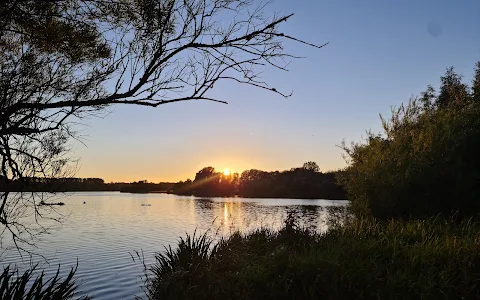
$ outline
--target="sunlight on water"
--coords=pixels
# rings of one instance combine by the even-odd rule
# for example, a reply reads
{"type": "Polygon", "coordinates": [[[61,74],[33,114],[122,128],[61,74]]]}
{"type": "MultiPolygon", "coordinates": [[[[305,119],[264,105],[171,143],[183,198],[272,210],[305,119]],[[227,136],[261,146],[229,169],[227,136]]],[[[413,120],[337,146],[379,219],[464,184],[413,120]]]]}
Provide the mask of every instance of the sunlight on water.
{"type": "Polygon", "coordinates": [[[201,234],[208,230],[214,236],[218,237],[229,234],[236,230],[249,231],[262,226],[273,228],[278,228],[289,210],[295,210],[307,224],[313,225],[319,230],[324,230],[326,214],[325,206],[345,205],[346,201],[285,199],[200,198],[160,194],[124,194],[115,192],[89,193],[75,193],[62,200],[66,205],[59,208],[59,212],[65,216],[63,224],[54,226],[48,234],[42,236],[34,251],[48,259],[48,264],[38,256],[21,258],[18,252],[10,251],[1,257],[2,264],[17,263],[21,269],[38,262],[41,268],[52,274],[61,263],[63,274],[78,263],[77,277],[81,280],[81,290],[97,299],[131,299],[135,296],[143,297],[142,282],[143,267],[140,262],[132,259],[136,251],[143,252],[145,263],[148,265],[154,262],[154,253],[163,250],[164,246],[175,245],[178,238],[197,229],[201,234]]]}

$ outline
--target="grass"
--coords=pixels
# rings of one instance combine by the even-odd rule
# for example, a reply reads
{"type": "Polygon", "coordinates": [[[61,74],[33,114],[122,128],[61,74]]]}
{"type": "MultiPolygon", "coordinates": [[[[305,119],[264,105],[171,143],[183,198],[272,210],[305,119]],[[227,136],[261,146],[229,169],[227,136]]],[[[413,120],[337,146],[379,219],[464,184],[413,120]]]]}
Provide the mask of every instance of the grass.
{"type": "Polygon", "coordinates": [[[205,235],[195,235],[181,239],[177,248],[169,248],[163,253],[157,255],[157,262],[152,269],[154,275],[148,283],[148,298],[153,299],[480,299],[480,223],[472,220],[457,221],[432,218],[425,221],[401,221],[379,222],[372,220],[351,221],[343,226],[338,226],[321,235],[298,227],[294,217],[289,216],[281,230],[274,232],[264,229],[245,235],[236,233],[219,242],[214,242],[205,235]]]}
{"type": "MultiPolygon", "coordinates": [[[[77,269],[71,269],[66,278],[62,279],[59,275],[59,268],[54,277],[45,280],[45,274],[42,272],[34,278],[36,267],[25,271],[23,274],[19,274],[18,269],[11,269],[8,265],[0,275],[0,299],[19,300],[41,300],[54,299],[58,300],[69,299],[74,299],[77,294],[77,284],[73,277],[77,269]]],[[[90,299],[87,297],[80,297],[79,299],[85,300],[90,299]]]]}

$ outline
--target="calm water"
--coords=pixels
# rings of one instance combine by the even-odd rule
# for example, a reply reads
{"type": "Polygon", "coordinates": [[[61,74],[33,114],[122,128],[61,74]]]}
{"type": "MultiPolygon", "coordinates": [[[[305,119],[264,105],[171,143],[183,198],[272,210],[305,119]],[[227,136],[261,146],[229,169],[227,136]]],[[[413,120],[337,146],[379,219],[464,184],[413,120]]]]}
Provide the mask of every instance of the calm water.
{"type": "Polygon", "coordinates": [[[81,291],[99,299],[132,299],[136,296],[143,297],[141,273],[143,274],[142,265],[132,259],[131,255],[138,251],[143,251],[145,264],[149,265],[154,262],[154,253],[162,250],[164,246],[175,245],[178,237],[192,232],[196,229],[202,233],[209,230],[218,236],[225,235],[236,229],[247,231],[263,226],[278,228],[289,210],[295,210],[304,221],[320,230],[325,230],[326,206],[345,205],[347,201],[280,199],[203,198],[189,197],[161,194],[124,194],[116,192],[108,192],[92,193],[76,193],[60,200],[67,204],[59,209],[65,217],[63,224],[52,228],[50,234],[42,236],[34,251],[48,259],[48,265],[38,257],[22,259],[17,252],[9,252],[2,257],[2,263],[16,263],[22,268],[34,262],[40,262],[43,269],[51,273],[61,264],[63,272],[78,262],[77,276],[81,279],[81,291]]]}

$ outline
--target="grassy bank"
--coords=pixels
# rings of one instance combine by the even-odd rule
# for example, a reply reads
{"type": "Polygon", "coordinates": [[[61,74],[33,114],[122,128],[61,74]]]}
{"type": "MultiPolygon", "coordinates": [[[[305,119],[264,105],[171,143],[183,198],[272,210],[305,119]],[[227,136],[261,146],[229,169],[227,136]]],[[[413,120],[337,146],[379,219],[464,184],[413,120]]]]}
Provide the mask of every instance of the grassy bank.
{"type": "Polygon", "coordinates": [[[154,274],[149,287],[149,296],[153,299],[476,299],[480,297],[480,234],[480,222],[468,221],[455,222],[432,218],[426,221],[401,221],[379,222],[368,220],[357,221],[331,230],[325,234],[319,235],[297,227],[293,218],[288,218],[280,232],[260,230],[247,235],[234,234],[229,238],[214,244],[205,236],[183,238],[177,247],[157,256],[157,264],[153,267],[154,274]]]}

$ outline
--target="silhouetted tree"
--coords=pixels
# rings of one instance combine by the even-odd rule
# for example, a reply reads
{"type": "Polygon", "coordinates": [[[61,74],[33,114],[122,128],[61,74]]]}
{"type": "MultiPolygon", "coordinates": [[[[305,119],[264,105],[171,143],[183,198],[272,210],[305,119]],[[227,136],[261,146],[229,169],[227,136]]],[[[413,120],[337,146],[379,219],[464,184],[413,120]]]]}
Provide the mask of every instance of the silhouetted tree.
{"type": "Polygon", "coordinates": [[[449,67],[445,75],[441,77],[441,81],[440,92],[437,99],[437,106],[440,108],[444,108],[452,104],[464,104],[468,99],[468,95],[469,95],[467,86],[462,81],[462,76],[461,76],[455,72],[453,67],[449,67]]]}
{"type": "Polygon", "coordinates": [[[263,171],[254,169],[243,171],[240,177],[239,183],[239,194],[244,197],[266,197],[271,194],[273,189],[272,182],[272,178],[274,175],[268,172],[263,171]]]}
{"type": "Polygon", "coordinates": [[[194,185],[194,194],[200,196],[216,196],[216,190],[218,186],[220,175],[217,171],[216,173],[214,167],[206,167],[197,172],[194,180],[192,184],[194,185]]]}
{"type": "Polygon", "coordinates": [[[219,173],[219,178],[216,189],[214,192],[216,196],[221,196],[223,197],[232,196],[236,195],[238,184],[239,177],[238,173],[232,173],[228,175],[223,174],[225,173],[219,173]]]}
{"type": "Polygon", "coordinates": [[[200,181],[207,180],[217,175],[214,168],[210,166],[202,169],[198,172],[196,173],[194,181],[200,181]]]}
{"type": "MultiPolygon", "coordinates": [[[[76,134],[72,126],[74,122],[97,113],[108,105],[125,104],[156,107],[164,104],[190,100],[205,100],[225,103],[224,99],[213,98],[208,92],[220,81],[231,81],[267,90],[285,97],[289,96],[259,78],[260,67],[266,65],[283,70],[292,56],[284,52],[283,41],[290,40],[310,45],[278,30],[280,25],[292,16],[265,15],[265,6],[252,0],[170,0],[148,1],[120,0],[60,0],[46,1],[24,0],[5,0],[0,6],[0,171],[5,180],[5,184],[28,177],[71,177],[75,170],[66,168],[70,162],[68,140],[76,134]]],[[[41,216],[34,193],[9,195],[3,192],[0,202],[0,222],[16,241],[26,240],[29,230],[22,225],[20,212],[41,216]]]]}
{"type": "Polygon", "coordinates": [[[310,161],[305,163],[304,163],[302,168],[309,171],[318,172],[320,171],[320,167],[318,166],[316,162],[310,161]]]}
{"type": "Polygon", "coordinates": [[[437,93],[433,87],[434,86],[428,85],[426,90],[425,91],[421,93],[421,96],[419,100],[422,104],[424,110],[430,110],[434,109],[435,104],[437,96],[437,93]]]}

